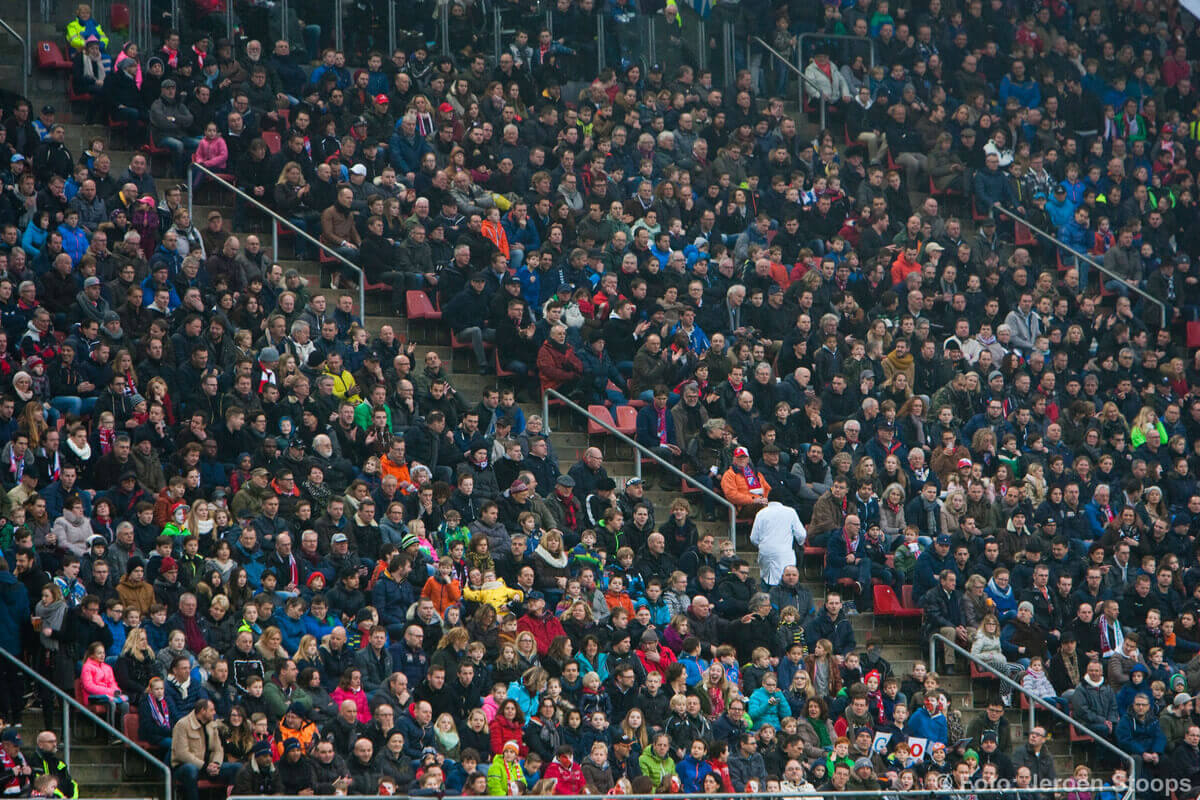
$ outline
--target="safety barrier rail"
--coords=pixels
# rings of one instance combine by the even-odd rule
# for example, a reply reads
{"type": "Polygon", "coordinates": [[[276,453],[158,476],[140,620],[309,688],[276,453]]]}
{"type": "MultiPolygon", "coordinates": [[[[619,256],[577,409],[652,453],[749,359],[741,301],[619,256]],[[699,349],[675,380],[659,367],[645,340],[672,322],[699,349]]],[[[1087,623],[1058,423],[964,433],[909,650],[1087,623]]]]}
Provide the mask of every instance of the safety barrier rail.
{"type": "Polygon", "coordinates": [[[1066,254],[1079,260],[1084,261],[1101,273],[1121,282],[1126,289],[1159,307],[1162,327],[1166,327],[1169,317],[1166,304],[1149,294],[1138,286],[1129,284],[1120,276],[1108,269],[1085,253],[1078,253],[1056,237],[1033,224],[1020,215],[998,204],[993,205],[994,210],[1010,218],[1018,224],[1024,225],[1028,230],[1052,243],[1066,254]]]}
{"type": "MultiPolygon", "coordinates": [[[[271,218],[276,224],[272,224],[272,259],[278,262],[278,226],[282,225],[332,257],[358,275],[358,314],[366,316],[365,297],[365,275],[360,267],[347,259],[335,250],[315,238],[291,221],[274,211],[206,167],[192,162],[188,169],[189,186],[194,186],[194,173],[198,172],[224,188],[234,193],[243,200],[271,218]]],[[[189,216],[193,216],[194,189],[188,192],[188,206],[189,216]]]]}
{"type": "MultiPolygon", "coordinates": [[[[736,549],[736,507],[727,499],[701,483],[696,478],[685,473],[658,455],[615,428],[614,426],[590,413],[583,407],[553,389],[547,389],[542,394],[543,413],[542,418],[548,423],[551,398],[561,402],[566,407],[596,423],[623,442],[633,448],[639,453],[655,462],[661,467],[704,493],[713,500],[727,508],[729,513],[729,529],[730,537],[736,549]]],[[[642,478],[642,459],[633,458],[635,477],[642,478]]]]}
{"type": "Polygon", "coordinates": [[[997,669],[972,654],[940,633],[933,633],[930,638],[930,652],[929,667],[930,671],[936,671],[937,643],[950,648],[960,657],[969,661],[998,679],[1002,684],[1026,697],[1029,707],[1029,723],[1031,729],[1036,723],[1036,712],[1039,707],[1050,712],[1053,716],[1087,736],[1129,765],[1129,785],[1125,788],[1124,800],[1133,800],[1135,781],[1136,759],[1112,743],[1108,739],[1028,690],[997,669]]]}
{"type": "Polygon", "coordinates": [[[39,685],[51,691],[62,702],[63,746],[64,761],[70,766],[71,762],[72,720],[72,711],[88,719],[101,730],[121,742],[123,746],[140,755],[156,768],[162,771],[164,780],[164,800],[172,800],[172,774],[168,766],[68,694],[8,651],[0,647],[0,656],[29,676],[39,685]]]}
{"type": "MultiPolygon", "coordinates": [[[[930,800],[929,790],[899,790],[893,789],[871,790],[824,790],[807,792],[798,788],[787,791],[696,794],[688,793],[623,794],[618,796],[623,800],[729,800],[799,800],[819,794],[820,798],[837,797],[856,798],[871,797],[919,800],[930,800]]],[[[984,795],[1022,795],[1029,796],[1034,793],[1029,788],[1009,787],[956,789],[948,786],[937,790],[938,795],[977,797],[984,795]]],[[[575,800],[594,799],[598,795],[577,795],[565,794],[555,795],[521,794],[522,800],[575,800]]],[[[241,795],[233,794],[228,800],[305,800],[303,795],[241,795]]],[[[1087,786],[1089,792],[1121,791],[1126,788],[1103,783],[1087,786]]],[[[377,800],[378,795],[338,795],[345,800],[377,800]]],[[[948,782],[950,776],[944,776],[948,782]]],[[[1064,786],[1064,791],[1071,791],[1064,786]]]]}
{"type": "Polygon", "coordinates": [[[22,54],[19,68],[22,76],[22,96],[28,99],[29,91],[29,78],[32,71],[29,38],[31,34],[31,20],[27,15],[26,26],[26,36],[22,37],[7,21],[0,19],[0,26],[12,36],[20,44],[22,54]]]}
{"type": "Polygon", "coordinates": [[[756,36],[751,38],[765,49],[768,53],[794,73],[798,79],[798,90],[799,98],[798,113],[804,113],[805,87],[809,87],[820,101],[820,126],[823,131],[826,126],[826,100],[817,87],[808,80],[801,69],[765,42],[762,38],[756,36]]]}

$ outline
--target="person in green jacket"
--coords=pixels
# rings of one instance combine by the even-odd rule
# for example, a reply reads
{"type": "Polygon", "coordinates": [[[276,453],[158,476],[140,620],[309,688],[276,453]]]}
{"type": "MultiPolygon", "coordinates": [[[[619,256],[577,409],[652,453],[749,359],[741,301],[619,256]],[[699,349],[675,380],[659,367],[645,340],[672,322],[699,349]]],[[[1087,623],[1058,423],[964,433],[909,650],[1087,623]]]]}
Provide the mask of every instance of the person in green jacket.
{"type": "Polygon", "coordinates": [[[662,785],[664,779],[668,779],[676,774],[676,764],[670,753],[670,737],[665,733],[657,733],[650,748],[644,751],[641,755],[638,762],[643,775],[651,779],[656,790],[662,785]]]}
{"type": "Polygon", "coordinates": [[[486,783],[488,796],[521,795],[527,788],[527,782],[519,760],[519,744],[513,740],[504,744],[502,752],[494,757],[491,765],[488,769],[486,783]]]}

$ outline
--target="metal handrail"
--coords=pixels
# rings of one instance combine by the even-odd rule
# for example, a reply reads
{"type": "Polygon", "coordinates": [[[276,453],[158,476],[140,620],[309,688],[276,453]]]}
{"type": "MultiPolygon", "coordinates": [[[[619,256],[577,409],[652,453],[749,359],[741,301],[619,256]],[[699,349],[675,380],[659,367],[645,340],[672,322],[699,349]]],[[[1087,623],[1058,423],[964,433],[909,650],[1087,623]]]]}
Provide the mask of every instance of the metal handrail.
{"type": "Polygon", "coordinates": [[[759,36],[750,37],[773,56],[789,68],[798,78],[799,107],[797,112],[802,113],[804,109],[805,85],[809,86],[820,101],[820,126],[823,131],[826,126],[826,100],[817,87],[808,80],[801,69],[769,45],[759,36]]]}
{"type": "Polygon", "coordinates": [[[1109,276],[1125,285],[1127,289],[1135,293],[1159,307],[1160,311],[1161,326],[1166,327],[1168,323],[1168,313],[1166,304],[1154,297],[1138,286],[1129,285],[1125,279],[1108,269],[1087,254],[1077,252],[1053,235],[1034,225],[1020,215],[996,203],[993,208],[1042,237],[1052,242],[1066,253],[1078,259],[1085,261],[1092,267],[1104,274],[1109,276]]]}
{"type": "MultiPolygon", "coordinates": [[[[189,186],[193,186],[193,173],[197,171],[232,192],[270,217],[278,224],[272,226],[272,253],[273,261],[278,261],[278,225],[282,225],[289,229],[332,257],[358,274],[358,312],[364,319],[366,315],[365,296],[365,273],[361,268],[290,221],[204,166],[194,163],[189,163],[188,172],[189,186]]],[[[194,191],[188,191],[188,205],[189,217],[194,217],[193,211],[194,191]]]]}
{"type": "Polygon", "coordinates": [[[0,647],[0,656],[34,679],[36,683],[48,689],[60,698],[62,703],[63,740],[64,760],[69,766],[71,762],[71,709],[87,717],[101,729],[121,741],[123,745],[140,755],[164,773],[164,800],[172,800],[172,774],[168,765],[150,753],[68,694],[8,651],[0,647]]]}
{"type": "MultiPolygon", "coordinates": [[[[730,501],[674,466],[660,456],[618,430],[614,426],[590,413],[583,407],[553,389],[547,389],[542,393],[543,419],[544,423],[549,424],[549,403],[551,396],[572,410],[595,422],[624,443],[630,446],[647,458],[652,460],[671,473],[679,477],[725,507],[729,509],[729,530],[731,539],[736,549],[736,521],[737,509],[730,501]]],[[[642,476],[642,459],[633,459],[635,475],[639,480],[642,476]]]]}
{"type": "MultiPolygon", "coordinates": [[[[0,28],[4,28],[20,45],[20,95],[29,101],[29,74],[32,70],[29,55],[29,42],[10,25],[4,19],[0,19],[0,28]]],[[[31,25],[27,16],[25,20],[26,29],[31,25]]],[[[25,30],[27,36],[29,34],[29,30],[25,30]]]]}
{"type": "Polygon", "coordinates": [[[874,42],[871,38],[849,34],[830,34],[815,32],[801,33],[797,38],[797,57],[799,62],[803,57],[803,47],[805,39],[827,40],[832,39],[851,40],[867,43],[870,57],[870,62],[869,66],[873,68],[875,65],[875,49],[874,42]]]}
{"type": "Polygon", "coordinates": [[[940,633],[933,633],[930,638],[930,654],[929,667],[930,671],[936,671],[937,642],[952,649],[960,656],[970,661],[997,678],[1011,689],[1021,693],[1029,702],[1030,729],[1036,724],[1036,709],[1040,706],[1062,721],[1088,736],[1118,757],[1129,764],[1129,782],[1123,800],[1132,800],[1135,781],[1136,760],[1103,736],[1028,690],[989,664],[983,661],[940,633]]]}

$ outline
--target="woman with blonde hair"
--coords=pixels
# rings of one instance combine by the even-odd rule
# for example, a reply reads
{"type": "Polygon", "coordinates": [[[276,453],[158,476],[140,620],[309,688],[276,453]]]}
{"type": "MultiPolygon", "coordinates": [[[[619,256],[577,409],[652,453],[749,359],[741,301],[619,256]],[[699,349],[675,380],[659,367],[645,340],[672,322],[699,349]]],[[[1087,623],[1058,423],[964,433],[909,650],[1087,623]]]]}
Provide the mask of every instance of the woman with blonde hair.
{"type": "Polygon", "coordinates": [[[440,666],[444,668],[447,676],[456,675],[459,663],[465,655],[467,647],[470,642],[470,635],[466,628],[461,626],[451,628],[442,635],[430,659],[430,666],[440,666]]]}
{"type": "Polygon", "coordinates": [[[187,534],[196,535],[203,543],[208,537],[209,541],[214,538],[213,533],[215,529],[215,520],[213,516],[214,505],[200,499],[192,505],[185,521],[184,528],[187,534]]]}
{"type": "Polygon", "coordinates": [[[1141,446],[1149,436],[1157,435],[1161,445],[1167,445],[1168,437],[1165,427],[1159,419],[1157,412],[1149,406],[1143,406],[1137,413],[1129,424],[1131,448],[1135,449],[1141,446]]]}
{"type": "MultiPolygon", "coordinates": [[[[971,645],[971,655],[1012,679],[1016,680],[1026,671],[1023,665],[1008,662],[1002,650],[1000,639],[1001,631],[999,621],[994,613],[989,613],[981,618],[971,645]]],[[[1011,689],[1004,683],[1001,687],[1001,697],[1006,707],[1011,699],[1011,689]]]]}
{"type": "Polygon", "coordinates": [[[858,461],[854,468],[853,485],[854,490],[863,485],[871,485],[874,489],[877,495],[883,487],[880,484],[877,474],[876,465],[873,459],[869,456],[865,456],[858,461]]]}
{"type": "Polygon", "coordinates": [[[540,666],[540,660],[534,635],[528,631],[519,631],[515,640],[518,659],[523,672],[530,668],[540,666]]]}
{"type": "Polygon", "coordinates": [[[791,710],[791,715],[796,718],[800,718],[803,714],[808,701],[816,697],[816,693],[808,673],[800,667],[793,672],[790,686],[785,691],[791,710]]]}
{"type": "Polygon", "coordinates": [[[897,423],[899,440],[909,449],[916,447],[926,447],[931,443],[925,431],[924,420],[926,409],[926,404],[923,397],[915,395],[910,397],[900,407],[897,412],[897,423]]]}
{"type": "Polygon", "coordinates": [[[941,528],[942,532],[952,536],[959,534],[962,530],[962,523],[966,515],[966,494],[962,488],[956,487],[948,491],[940,512],[941,528]]]}
{"type": "Polygon", "coordinates": [[[160,669],[153,650],[149,645],[145,629],[140,626],[129,630],[114,669],[118,684],[130,698],[131,705],[137,704],[152,678],[160,676],[160,669]]]}
{"type": "Polygon", "coordinates": [[[620,725],[620,730],[622,735],[632,740],[632,752],[631,757],[635,759],[650,746],[650,731],[646,721],[645,714],[639,706],[635,705],[627,711],[620,725]]]}
{"type": "Polygon", "coordinates": [[[18,432],[26,434],[29,441],[29,450],[34,451],[41,447],[49,428],[45,418],[45,407],[34,398],[23,407],[18,416],[17,428],[18,432]]]}
{"type": "Polygon", "coordinates": [[[886,536],[890,539],[903,533],[906,523],[904,510],[906,494],[904,488],[898,483],[891,483],[884,490],[880,497],[880,525],[886,536]]]}
{"type": "Polygon", "coordinates": [[[714,660],[704,672],[701,680],[695,690],[706,700],[709,707],[707,714],[710,721],[714,720],[724,712],[730,700],[738,694],[737,686],[730,681],[722,663],[714,660]]]}
{"type": "MultiPolygon", "coordinates": [[[[966,579],[961,601],[963,616],[963,625],[971,634],[978,627],[982,619],[990,613],[994,613],[994,604],[984,592],[986,581],[982,575],[976,574],[966,579]]],[[[969,634],[968,639],[972,638],[969,634]]]]}
{"type": "Polygon", "coordinates": [[[439,754],[449,759],[458,760],[460,756],[460,739],[454,717],[449,713],[442,712],[437,718],[434,725],[435,746],[439,754]]]}
{"type": "Polygon", "coordinates": [[[111,364],[113,376],[121,376],[124,380],[124,391],[127,396],[140,394],[138,377],[131,352],[125,348],[121,348],[112,357],[111,364]]]}
{"type": "Polygon", "coordinates": [[[176,420],[172,401],[166,380],[156,375],[147,382],[145,396],[148,405],[156,402],[163,405],[164,419],[168,425],[174,425],[176,420]]]}
{"type": "Polygon", "coordinates": [[[265,629],[255,647],[267,673],[272,674],[277,673],[279,669],[290,657],[282,645],[282,633],[278,627],[270,626],[265,629]]]}

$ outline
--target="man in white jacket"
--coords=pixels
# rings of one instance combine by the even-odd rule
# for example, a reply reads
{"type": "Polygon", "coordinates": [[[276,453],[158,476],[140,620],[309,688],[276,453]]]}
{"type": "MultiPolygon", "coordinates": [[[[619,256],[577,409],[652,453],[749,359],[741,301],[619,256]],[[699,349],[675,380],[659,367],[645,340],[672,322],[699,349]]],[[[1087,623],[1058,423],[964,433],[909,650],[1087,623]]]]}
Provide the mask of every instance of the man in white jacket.
{"type": "Polygon", "coordinates": [[[772,499],[755,517],[751,533],[751,541],[758,549],[758,558],[761,580],[768,588],[780,584],[785,567],[797,565],[793,544],[803,547],[808,535],[794,508],[772,499]]]}
{"type": "Polygon", "coordinates": [[[804,76],[807,82],[805,89],[806,96],[812,96],[819,93],[819,97],[813,97],[812,104],[816,106],[820,97],[824,99],[828,106],[835,106],[840,103],[849,103],[852,99],[849,86],[837,66],[830,59],[828,54],[822,51],[818,51],[805,69],[804,76]]]}

